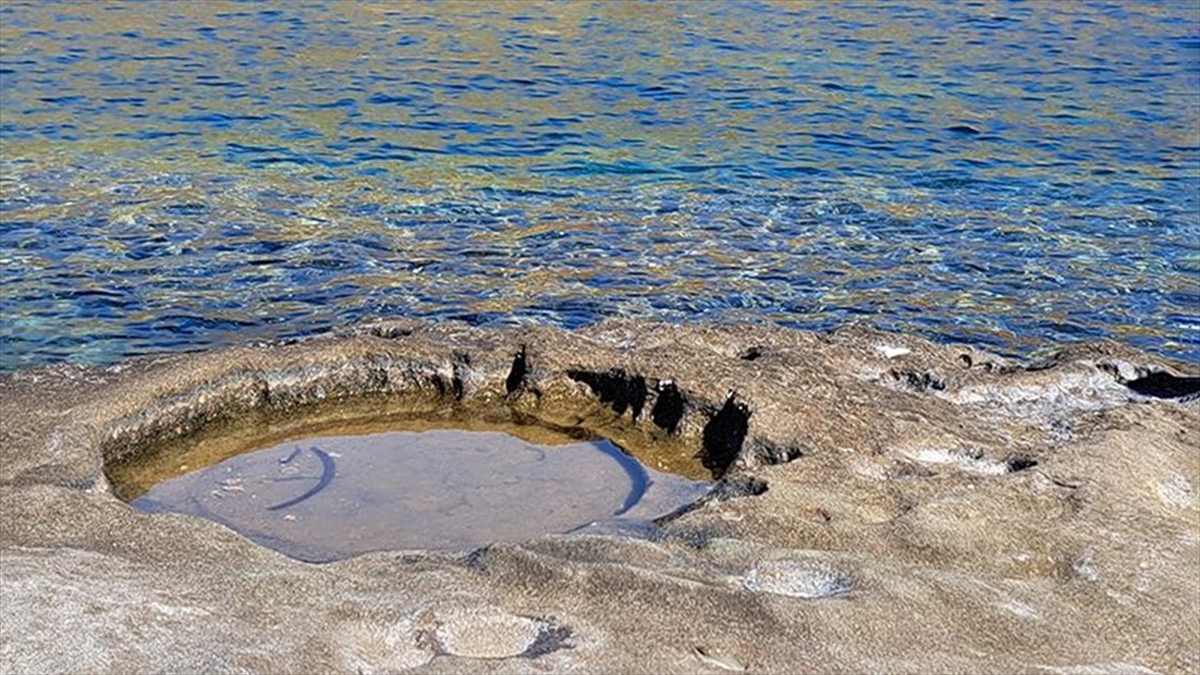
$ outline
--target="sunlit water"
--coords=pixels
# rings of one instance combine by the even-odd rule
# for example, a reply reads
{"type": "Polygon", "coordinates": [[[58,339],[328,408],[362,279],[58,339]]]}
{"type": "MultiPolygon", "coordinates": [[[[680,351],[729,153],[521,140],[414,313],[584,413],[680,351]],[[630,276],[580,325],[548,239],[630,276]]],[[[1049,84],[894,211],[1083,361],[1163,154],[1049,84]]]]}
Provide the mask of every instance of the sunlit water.
{"type": "Polygon", "coordinates": [[[257,542],[299,559],[323,562],[378,550],[423,548],[466,549],[498,541],[520,541],[547,533],[647,531],[652,519],[675,511],[701,498],[709,489],[708,484],[648,469],[607,441],[555,446],[534,445],[502,433],[440,430],[310,438],[228,458],[221,463],[159,483],[131,503],[149,512],[173,511],[204,517],[229,526],[257,542]]]}
{"type": "Polygon", "coordinates": [[[1200,360],[1200,10],[1195,2],[931,2],[438,3],[6,2],[0,12],[2,370],[63,360],[108,363],[126,356],[309,334],[370,316],[415,316],[496,325],[530,321],[575,327],[609,317],[764,322],[824,330],[850,320],[1021,354],[1053,342],[1108,337],[1168,355],[1200,360]]]}

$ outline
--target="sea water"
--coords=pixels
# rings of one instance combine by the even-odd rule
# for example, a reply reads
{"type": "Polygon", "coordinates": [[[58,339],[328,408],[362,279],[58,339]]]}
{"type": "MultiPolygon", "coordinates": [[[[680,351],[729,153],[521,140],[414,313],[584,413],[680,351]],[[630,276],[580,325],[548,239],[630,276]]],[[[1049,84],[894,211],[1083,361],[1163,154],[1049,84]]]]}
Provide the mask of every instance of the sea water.
{"type": "Polygon", "coordinates": [[[493,326],[530,322],[576,327],[611,317],[765,323],[824,330],[851,320],[1019,355],[1064,341],[1112,338],[1166,355],[1200,359],[1200,5],[1194,2],[581,2],[51,2],[6,0],[0,7],[0,371],[66,360],[104,365],[132,355],[299,337],[375,316],[407,316],[493,326]]]}

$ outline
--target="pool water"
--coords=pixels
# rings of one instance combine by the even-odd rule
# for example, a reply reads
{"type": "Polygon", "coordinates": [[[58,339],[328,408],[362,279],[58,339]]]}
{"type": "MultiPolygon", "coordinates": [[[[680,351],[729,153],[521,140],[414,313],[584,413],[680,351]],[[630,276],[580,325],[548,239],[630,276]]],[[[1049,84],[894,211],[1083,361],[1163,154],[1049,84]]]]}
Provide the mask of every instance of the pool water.
{"type": "Polygon", "coordinates": [[[710,484],[648,469],[606,440],[557,446],[533,444],[500,432],[474,432],[448,429],[419,432],[401,431],[360,435],[311,437],[240,455],[159,483],[130,503],[145,512],[177,512],[203,517],[226,525],[256,542],[304,561],[325,562],[379,550],[428,549],[466,550],[499,541],[521,541],[548,533],[650,530],[652,519],[689,505],[707,492],[710,484]]]}
{"type": "Polygon", "coordinates": [[[614,316],[676,321],[752,322],[825,330],[851,320],[1019,355],[1060,341],[1111,338],[1166,355],[1200,360],[1200,6],[1192,2],[1060,3],[1032,2],[391,3],[387,2],[9,2],[0,7],[0,371],[66,360],[105,365],[129,356],[307,335],[368,317],[404,315],[491,325],[537,322],[574,328],[614,316]]]}

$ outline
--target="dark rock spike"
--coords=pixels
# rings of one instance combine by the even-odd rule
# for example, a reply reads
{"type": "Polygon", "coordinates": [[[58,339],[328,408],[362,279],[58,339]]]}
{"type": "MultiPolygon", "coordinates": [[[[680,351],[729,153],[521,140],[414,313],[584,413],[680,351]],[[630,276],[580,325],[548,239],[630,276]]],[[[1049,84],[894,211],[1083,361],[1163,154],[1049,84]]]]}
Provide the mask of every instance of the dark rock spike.
{"type": "Polygon", "coordinates": [[[447,393],[448,389],[448,385],[443,376],[437,372],[429,376],[429,380],[433,386],[437,389],[439,397],[444,397],[447,393]]]}
{"type": "Polygon", "coordinates": [[[647,396],[647,385],[644,377],[640,375],[627,375],[623,370],[615,369],[605,372],[600,372],[577,370],[568,370],[567,375],[573,380],[587,384],[602,403],[609,405],[618,416],[623,415],[627,410],[631,410],[633,419],[637,420],[643,412],[647,396]]]}
{"type": "Polygon", "coordinates": [[[760,358],[763,354],[763,349],[759,346],[751,346],[739,355],[739,358],[743,360],[752,361],[760,358]]]}
{"type": "Polygon", "coordinates": [[[640,418],[643,411],[647,397],[647,385],[644,377],[640,375],[636,375],[626,380],[626,393],[629,401],[633,419],[636,420],[640,418]]]}
{"type": "Polygon", "coordinates": [[[528,373],[527,352],[526,345],[522,344],[519,350],[515,355],[510,372],[505,381],[506,392],[510,395],[520,389],[523,384],[528,373]]]}
{"type": "Polygon", "coordinates": [[[1136,393],[1146,396],[1157,398],[1180,399],[1190,399],[1200,395],[1200,377],[1176,376],[1166,372],[1158,371],[1124,383],[1127,387],[1136,393]]]}
{"type": "Polygon", "coordinates": [[[748,423],[751,413],[749,406],[737,399],[736,392],[730,392],[723,406],[704,427],[702,435],[702,449],[699,455],[702,465],[711,471],[715,478],[721,478],[740,454],[744,440],[748,431],[748,423]]]}
{"type": "Polygon", "coordinates": [[[464,382],[467,371],[470,365],[470,355],[464,352],[455,352],[453,355],[453,364],[452,369],[453,373],[451,386],[454,397],[456,401],[462,401],[465,394],[465,387],[464,382]]]}
{"type": "Polygon", "coordinates": [[[657,396],[651,412],[651,419],[655,425],[671,434],[676,434],[685,412],[685,398],[672,380],[661,380],[657,387],[657,396]]]}
{"type": "Polygon", "coordinates": [[[1006,467],[1008,473],[1014,473],[1037,466],[1038,464],[1037,460],[1027,457],[1015,456],[1007,459],[1005,463],[1006,467]]]}

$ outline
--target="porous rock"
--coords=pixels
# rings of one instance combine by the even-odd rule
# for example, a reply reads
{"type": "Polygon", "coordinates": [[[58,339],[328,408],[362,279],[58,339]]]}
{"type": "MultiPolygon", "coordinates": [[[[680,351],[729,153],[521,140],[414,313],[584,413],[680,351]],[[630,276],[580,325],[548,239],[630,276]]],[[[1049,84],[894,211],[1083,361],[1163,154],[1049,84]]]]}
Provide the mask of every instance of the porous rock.
{"type": "Polygon", "coordinates": [[[716,672],[736,666],[751,672],[1197,672],[1200,668],[1200,436],[1195,368],[1108,343],[1075,346],[1027,364],[968,349],[854,327],[825,334],[756,327],[683,326],[614,321],[574,332],[549,328],[487,329],[392,320],[290,344],[241,347],[215,353],[145,358],[102,369],[55,365],[0,376],[0,672],[716,672]],[[554,535],[460,552],[382,552],[322,565],[299,562],[258,546],[218,524],[180,515],[138,513],[119,499],[122,464],[166,456],[192,436],[367,411],[452,424],[491,422],[538,425],[612,439],[653,467],[722,480],[709,499],[662,520],[648,538],[620,535],[554,535]]]}

